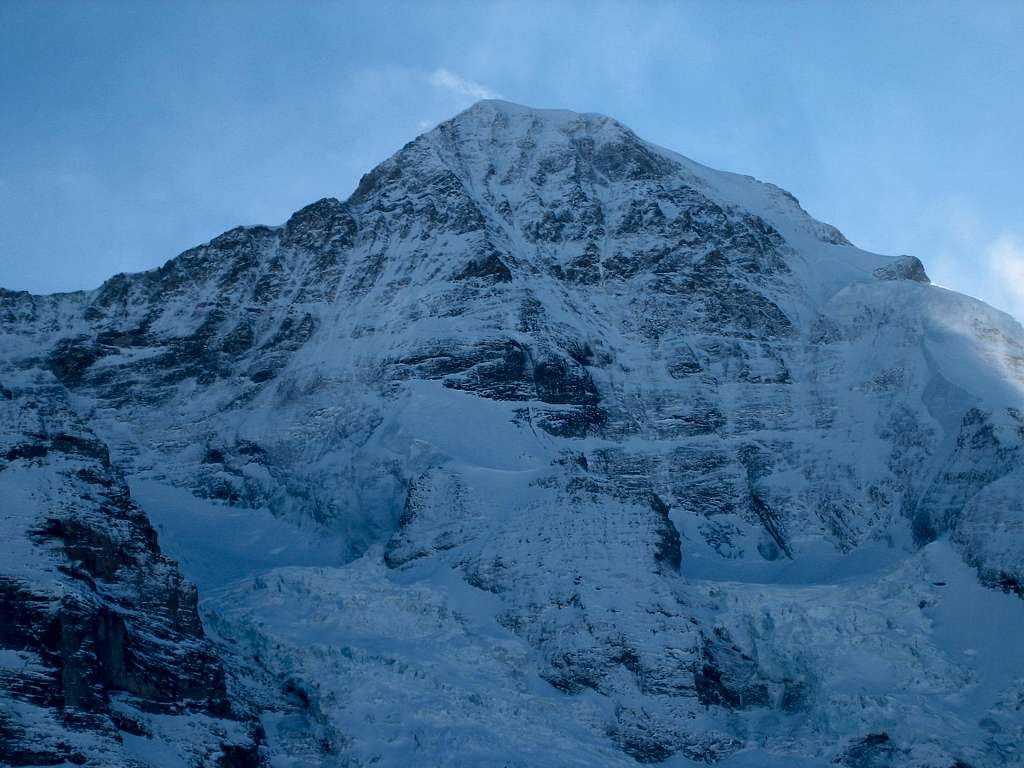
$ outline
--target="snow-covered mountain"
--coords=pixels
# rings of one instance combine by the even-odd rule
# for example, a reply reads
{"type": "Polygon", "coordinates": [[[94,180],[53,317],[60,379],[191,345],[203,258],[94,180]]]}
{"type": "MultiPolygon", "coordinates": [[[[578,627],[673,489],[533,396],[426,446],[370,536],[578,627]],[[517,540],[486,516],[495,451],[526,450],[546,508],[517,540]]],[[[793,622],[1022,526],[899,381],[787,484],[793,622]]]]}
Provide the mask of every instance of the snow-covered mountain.
{"type": "Polygon", "coordinates": [[[647,142],[607,117],[483,101],[409,144],[364,177],[349,200],[324,199],[297,212],[284,226],[236,228],[148,273],[116,276],[95,291],[45,296],[0,291],[0,523],[4,530],[0,585],[0,760],[13,764],[358,766],[365,765],[635,765],[636,761],[733,766],[1024,766],[1024,329],[1008,315],[930,283],[919,259],[864,253],[774,185],[707,168],[647,142]]]}

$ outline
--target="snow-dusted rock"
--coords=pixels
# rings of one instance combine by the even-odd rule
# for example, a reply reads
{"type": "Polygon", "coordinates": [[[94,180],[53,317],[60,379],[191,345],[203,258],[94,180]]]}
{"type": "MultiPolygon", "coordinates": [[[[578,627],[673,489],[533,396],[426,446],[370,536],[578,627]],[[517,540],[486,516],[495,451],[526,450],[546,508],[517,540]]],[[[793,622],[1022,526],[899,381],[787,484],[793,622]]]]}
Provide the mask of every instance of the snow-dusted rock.
{"type": "Polygon", "coordinates": [[[155,533],[110,460],[106,446],[71,411],[60,388],[12,390],[4,387],[0,403],[0,493],[3,499],[0,530],[5,550],[0,584],[0,762],[6,765],[59,764],[147,765],[151,754],[161,751],[180,760],[237,765],[258,764],[258,726],[231,708],[222,667],[213,645],[205,639],[197,607],[196,590],[158,549],[155,533]]]}
{"type": "Polygon", "coordinates": [[[884,280],[895,280],[902,279],[925,283],[931,283],[919,258],[911,256],[903,256],[890,263],[877,268],[874,272],[875,276],[884,280]]]}

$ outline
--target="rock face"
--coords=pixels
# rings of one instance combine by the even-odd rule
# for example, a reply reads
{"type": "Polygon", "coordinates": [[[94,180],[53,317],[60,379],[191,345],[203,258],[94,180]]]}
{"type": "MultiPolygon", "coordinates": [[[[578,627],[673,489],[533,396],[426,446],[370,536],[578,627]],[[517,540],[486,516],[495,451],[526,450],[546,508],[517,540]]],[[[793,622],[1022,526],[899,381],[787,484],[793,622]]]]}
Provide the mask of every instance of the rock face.
{"type": "MultiPolygon", "coordinates": [[[[8,515],[30,560],[56,551],[92,581],[62,575],[69,584],[132,584],[126,608],[165,628],[144,637],[95,595],[74,631],[90,638],[89,673],[67,689],[97,691],[87,704],[64,703],[100,718],[88,727],[132,747],[107,700],[131,697],[204,717],[189,749],[297,765],[430,764],[613,765],[685,759],[734,765],[819,764],[931,766],[1019,764],[1024,664],[996,639],[1024,629],[1024,466],[1024,334],[1018,322],[978,302],[930,285],[920,260],[861,252],[777,187],[705,167],[649,144],[610,118],[482,102],[412,142],[364,177],[349,200],[323,199],[298,212],[283,226],[234,229],[148,273],[116,276],[95,291],[49,296],[0,292],[0,373],[10,413],[57,412],[75,427],[12,428],[0,485],[23,476],[85,510],[63,521],[39,492],[8,515]],[[158,549],[146,513],[208,596],[202,609],[213,640],[203,640],[193,595],[158,549]],[[84,434],[104,491],[52,463],[88,449],[57,449],[65,434],[84,434]],[[169,665],[144,642],[170,632],[184,657],[169,665]],[[121,472],[141,502],[130,502],[121,472]]],[[[49,572],[40,566],[5,600],[18,638],[4,647],[66,665],[67,655],[39,630],[49,572]]]]}
{"type": "Polygon", "coordinates": [[[212,645],[204,638],[195,589],[158,549],[155,532],[133,501],[120,473],[111,464],[108,449],[68,407],[61,387],[9,391],[0,400],[0,486],[4,500],[2,523],[5,559],[0,582],[0,683],[0,759],[5,765],[110,764],[146,764],[145,749],[137,755],[131,739],[163,742],[182,757],[212,765],[257,765],[256,725],[234,715],[228,698],[223,667],[212,645]],[[173,730],[189,728],[188,741],[179,744],[173,730]],[[246,753],[250,760],[231,762],[246,753]]]}
{"type": "Polygon", "coordinates": [[[877,268],[873,273],[877,278],[885,280],[911,280],[924,283],[931,283],[920,260],[911,256],[902,256],[890,263],[877,268]]]}

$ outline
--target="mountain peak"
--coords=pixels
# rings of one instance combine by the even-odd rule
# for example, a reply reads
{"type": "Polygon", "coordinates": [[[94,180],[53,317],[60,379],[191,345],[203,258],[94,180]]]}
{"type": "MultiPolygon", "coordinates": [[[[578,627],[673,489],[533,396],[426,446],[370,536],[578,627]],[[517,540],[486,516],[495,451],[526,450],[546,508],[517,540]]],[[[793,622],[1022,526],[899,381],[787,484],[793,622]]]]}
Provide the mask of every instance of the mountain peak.
{"type": "MultiPolygon", "coordinates": [[[[409,161],[408,149],[435,147],[443,164],[462,178],[468,173],[508,176],[510,171],[534,168],[524,179],[530,185],[550,176],[550,169],[572,166],[599,186],[611,182],[653,182],[665,188],[690,187],[725,209],[741,209],[760,217],[789,238],[813,240],[843,247],[851,244],[839,230],[810,216],[789,191],[749,176],[716,170],[638,136],[629,126],[602,113],[533,107],[503,100],[487,99],[477,102],[417,139],[396,155],[402,164],[409,161]]],[[[870,271],[890,259],[878,256],[872,264],[862,264],[859,269],[870,271]]],[[[477,188],[483,180],[478,176],[468,183],[477,188]]],[[[636,190],[630,194],[650,193],[636,190]]]]}
{"type": "Polygon", "coordinates": [[[481,129],[510,134],[528,134],[538,137],[547,133],[571,136],[588,135],[593,138],[605,141],[621,140],[627,137],[636,139],[634,132],[622,123],[606,115],[593,112],[580,112],[564,109],[534,107],[497,99],[486,99],[479,101],[438,126],[439,129],[456,127],[461,130],[481,129]]]}
{"type": "Polygon", "coordinates": [[[617,125],[625,130],[630,130],[618,121],[604,114],[595,112],[580,112],[563,108],[535,107],[505,100],[495,99],[481,99],[452,118],[453,120],[468,119],[487,119],[498,114],[507,118],[527,118],[538,121],[559,124],[569,124],[582,122],[593,123],[609,123],[617,125]]]}
{"type": "Polygon", "coordinates": [[[985,305],[930,285],[919,260],[866,254],[802,210],[791,194],[749,177],[712,170],[646,141],[604,116],[484,100],[418,138],[366,175],[347,202],[326,198],[297,211],[284,226],[236,228],[147,274],[117,276],[92,293],[42,298],[0,291],[0,624],[0,727],[0,762],[131,764],[138,755],[169,754],[155,766],[221,761],[248,766],[299,759],[304,765],[514,764],[631,766],[669,759],[755,765],[1005,765],[1010,744],[1024,743],[1019,713],[1024,660],[1007,638],[1024,634],[1024,509],[1024,330],[985,305]],[[200,616],[194,594],[156,548],[155,534],[207,600],[200,616]],[[242,719],[213,721],[226,695],[242,719]],[[197,627],[202,615],[213,623],[209,644],[197,627]],[[185,658],[158,637],[186,643],[185,658]],[[85,733],[67,715],[91,717],[85,733]]]}

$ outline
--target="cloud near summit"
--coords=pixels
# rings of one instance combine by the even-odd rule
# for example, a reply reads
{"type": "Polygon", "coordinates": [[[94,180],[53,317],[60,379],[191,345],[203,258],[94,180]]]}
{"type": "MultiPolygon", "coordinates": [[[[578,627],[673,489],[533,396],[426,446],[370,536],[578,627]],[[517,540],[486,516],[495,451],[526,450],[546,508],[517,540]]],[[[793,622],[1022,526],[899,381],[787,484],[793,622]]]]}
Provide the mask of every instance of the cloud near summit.
{"type": "Polygon", "coordinates": [[[445,68],[441,67],[432,71],[429,77],[430,84],[436,88],[450,91],[474,100],[485,99],[501,98],[499,93],[482,84],[464,77],[445,68]]]}
{"type": "Polygon", "coordinates": [[[987,248],[988,266],[997,288],[1002,291],[1007,300],[1005,308],[1017,315],[1018,319],[1024,320],[1024,272],[1024,240],[1014,235],[1004,233],[987,248]]]}

